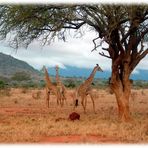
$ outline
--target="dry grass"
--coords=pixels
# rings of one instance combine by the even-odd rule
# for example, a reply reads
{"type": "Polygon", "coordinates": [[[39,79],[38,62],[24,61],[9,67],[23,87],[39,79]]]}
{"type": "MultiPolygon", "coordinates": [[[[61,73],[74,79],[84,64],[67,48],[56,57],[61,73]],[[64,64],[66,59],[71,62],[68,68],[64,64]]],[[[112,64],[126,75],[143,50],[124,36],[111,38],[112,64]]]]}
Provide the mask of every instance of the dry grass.
{"type": "MultiPolygon", "coordinates": [[[[74,121],[74,122],[67,120],[67,119],[73,108],[72,103],[73,103],[72,92],[74,90],[69,90],[68,101],[67,105],[62,108],[56,105],[56,100],[55,96],[51,96],[50,105],[50,109],[46,108],[45,101],[45,95],[44,90],[32,90],[22,91],[22,89],[11,89],[9,96],[5,95],[1,95],[0,100],[0,143],[36,143],[40,142],[43,137],[53,136],[72,135],[89,135],[87,134],[98,135],[104,137],[113,137],[111,138],[116,139],[122,143],[148,143],[148,94],[148,90],[132,90],[132,94],[133,93],[137,94],[130,101],[131,106],[131,110],[134,121],[130,123],[122,123],[117,120],[117,106],[116,101],[114,95],[110,94],[107,90],[94,90],[94,94],[95,98],[97,114],[93,113],[92,103],[90,98],[88,98],[87,113],[84,115],[83,110],[81,104],[76,110],[80,115],[80,121],[74,121]],[[39,91],[39,95],[38,99],[32,98],[32,94],[38,94],[39,91]],[[58,118],[61,118],[61,120],[57,121],[58,118]]],[[[87,142],[86,140],[82,142],[87,142]]]]}

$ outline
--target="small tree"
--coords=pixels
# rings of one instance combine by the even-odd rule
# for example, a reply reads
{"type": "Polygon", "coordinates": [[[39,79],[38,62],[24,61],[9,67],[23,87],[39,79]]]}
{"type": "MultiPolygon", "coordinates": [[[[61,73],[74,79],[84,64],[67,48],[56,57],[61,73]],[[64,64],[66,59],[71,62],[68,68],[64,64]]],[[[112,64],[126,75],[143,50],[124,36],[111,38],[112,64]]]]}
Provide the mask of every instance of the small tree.
{"type": "Polygon", "coordinates": [[[16,48],[29,45],[34,39],[42,39],[43,44],[49,43],[55,36],[65,41],[66,37],[66,30],[73,29],[77,30],[86,25],[93,29],[98,33],[98,37],[93,40],[95,46],[93,50],[97,50],[97,47],[101,46],[104,41],[107,45],[108,43],[108,48],[102,48],[102,52],[98,52],[106,58],[110,58],[112,62],[112,69],[110,85],[112,89],[115,94],[118,106],[119,114],[119,119],[126,121],[130,120],[129,98],[131,91],[131,84],[129,78],[132,72],[137,65],[148,53],[148,47],[144,48],[143,41],[147,39],[148,27],[148,5],[40,5],[32,5],[28,6],[24,5],[6,5],[0,7],[0,28],[1,26],[0,36],[4,39],[9,33],[13,33],[10,44],[16,48]],[[101,39],[100,45],[95,42],[98,40],[101,39]]]}

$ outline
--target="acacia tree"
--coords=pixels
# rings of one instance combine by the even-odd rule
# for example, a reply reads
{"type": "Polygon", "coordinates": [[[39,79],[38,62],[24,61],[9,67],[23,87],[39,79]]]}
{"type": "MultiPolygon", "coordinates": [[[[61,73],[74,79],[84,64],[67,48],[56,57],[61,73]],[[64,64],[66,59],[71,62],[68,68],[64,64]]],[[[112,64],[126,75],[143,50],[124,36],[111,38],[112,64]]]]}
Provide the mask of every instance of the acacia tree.
{"type": "Polygon", "coordinates": [[[94,46],[94,50],[98,50],[96,49],[104,43],[102,42],[108,43],[108,48],[102,48],[102,52],[99,52],[99,54],[112,60],[112,70],[111,77],[110,86],[115,94],[118,106],[119,118],[124,121],[127,121],[131,119],[129,107],[129,99],[131,91],[130,75],[139,62],[148,54],[148,46],[144,47],[144,38],[147,39],[148,27],[148,5],[39,5],[6,5],[0,7],[0,33],[1,39],[5,39],[12,34],[10,40],[10,45],[16,48],[29,45],[34,39],[41,39],[43,44],[49,43],[54,37],[65,40],[66,36],[66,31],[72,29],[79,30],[82,26],[86,25],[90,27],[95,30],[98,34],[97,38],[93,39],[94,46]],[[97,40],[101,40],[100,44],[97,44],[97,40]]]}

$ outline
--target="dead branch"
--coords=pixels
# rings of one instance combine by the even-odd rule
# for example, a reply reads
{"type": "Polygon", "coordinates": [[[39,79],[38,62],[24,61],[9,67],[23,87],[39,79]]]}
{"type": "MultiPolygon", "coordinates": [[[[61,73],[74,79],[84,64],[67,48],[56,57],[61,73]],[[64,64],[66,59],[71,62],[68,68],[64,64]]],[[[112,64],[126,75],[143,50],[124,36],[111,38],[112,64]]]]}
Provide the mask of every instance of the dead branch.
{"type": "Polygon", "coordinates": [[[108,48],[102,48],[102,50],[108,51],[110,49],[108,48]]]}
{"type": "Polygon", "coordinates": [[[105,55],[103,51],[102,53],[99,52],[100,55],[111,59],[111,57],[107,55],[105,55]]]}
{"type": "Polygon", "coordinates": [[[93,48],[91,52],[94,52],[92,51],[96,50],[97,46],[95,42],[98,38],[99,40],[99,37],[98,37],[94,39],[93,40],[94,46],[94,50],[93,48]]]}
{"type": "MultiPolygon", "coordinates": [[[[93,38],[94,48],[91,52],[92,52],[98,48],[98,47],[102,46],[102,45],[105,40],[103,39],[101,40],[99,45],[96,45],[95,40],[99,39],[101,37],[98,37],[94,39],[93,38]]],[[[107,48],[102,48],[103,50],[107,50],[107,48]]]]}

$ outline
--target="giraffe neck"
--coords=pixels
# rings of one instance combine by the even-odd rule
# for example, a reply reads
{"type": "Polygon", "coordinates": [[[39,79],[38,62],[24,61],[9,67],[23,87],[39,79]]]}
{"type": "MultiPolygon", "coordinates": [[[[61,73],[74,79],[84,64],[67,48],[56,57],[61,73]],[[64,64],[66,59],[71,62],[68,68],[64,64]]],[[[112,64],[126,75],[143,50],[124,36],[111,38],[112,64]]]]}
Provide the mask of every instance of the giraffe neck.
{"type": "Polygon", "coordinates": [[[59,82],[59,75],[57,70],[56,73],[56,82],[59,82]]]}
{"type": "Polygon", "coordinates": [[[51,81],[48,73],[46,67],[45,70],[45,80],[48,87],[52,87],[52,85],[53,85],[51,81]]]}
{"type": "Polygon", "coordinates": [[[56,82],[59,83],[61,82],[60,79],[58,70],[56,70],[56,82]]]}
{"type": "Polygon", "coordinates": [[[87,86],[91,85],[92,82],[94,78],[95,74],[97,70],[95,67],[92,72],[85,82],[83,83],[87,86]]]}

